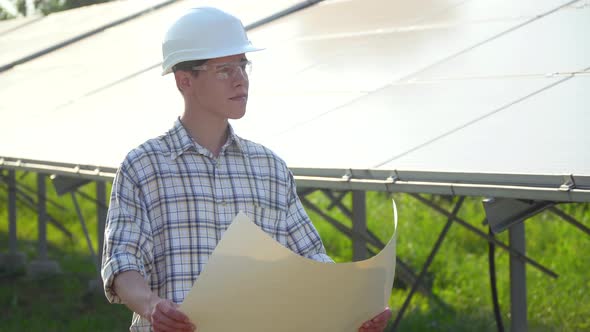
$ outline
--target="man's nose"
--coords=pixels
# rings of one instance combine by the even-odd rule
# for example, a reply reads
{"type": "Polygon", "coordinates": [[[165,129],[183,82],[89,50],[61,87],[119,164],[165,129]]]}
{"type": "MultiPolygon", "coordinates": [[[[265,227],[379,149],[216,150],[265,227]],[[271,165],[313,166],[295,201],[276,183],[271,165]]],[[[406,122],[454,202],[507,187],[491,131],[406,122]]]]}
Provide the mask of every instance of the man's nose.
{"type": "Polygon", "coordinates": [[[249,81],[249,78],[247,73],[246,70],[240,67],[237,67],[235,71],[233,73],[232,77],[236,85],[241,85],[249,81]]]}

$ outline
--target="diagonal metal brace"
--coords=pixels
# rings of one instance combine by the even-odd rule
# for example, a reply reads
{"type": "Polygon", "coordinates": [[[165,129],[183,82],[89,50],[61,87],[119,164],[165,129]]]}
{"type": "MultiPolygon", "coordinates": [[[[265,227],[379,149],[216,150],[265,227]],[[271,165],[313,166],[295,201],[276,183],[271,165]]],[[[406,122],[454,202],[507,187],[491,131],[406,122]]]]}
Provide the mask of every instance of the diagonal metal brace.
{"type": "Polygon", "coordinates": [[[456,204],[440,234],[431,251],[418,276],[397,315],[389,331],[395,331],[399,324],[419,284],[421,283],[425,276],[427,271],[431,264],[452,224],[453,220],[458,213],[464,201],[465,197],[461,196],[456,204]]]}
{"type": "Polygon", "coordinates": [[[542,201],[524,200],[505,198],[488,198],[483,201],[483,204],[487,220],[493,233],[496,234],[505,230],[517,223],[523,222],[527,219],[554,205],[554,202],[542,201]]]}
{"type": "MultiPolygon", "coordinates": [[[[530,258],[513,249],[509,246],[473,226],[462,219],[458,217],[454,217],[454,221],[478,235],[483,238],[487,241],[495,244],[503,249],[507,251],[511,254],[528,263],[537,269],[553,278],[558,278],[558,274],[553,271],[530,258]]],[[[418,194],[409,193],[410,195],[425,204],[444,216],[451,217],[451,214],[442,208],[437,205],[430,202],[418,194]]]]}

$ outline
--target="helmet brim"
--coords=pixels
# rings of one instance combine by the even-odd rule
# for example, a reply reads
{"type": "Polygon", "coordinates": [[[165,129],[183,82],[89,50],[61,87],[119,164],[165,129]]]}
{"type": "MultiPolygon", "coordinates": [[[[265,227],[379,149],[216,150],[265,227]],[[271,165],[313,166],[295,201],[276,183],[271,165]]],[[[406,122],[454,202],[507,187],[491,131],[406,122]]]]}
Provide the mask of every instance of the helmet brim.
{"type": "Polygon", "coordinates": [[[203,52],[202,57],[194,53],[196,52],[184,52],[184,54],[177,54],[171,55],[172,59],[168,59],[170,64],[165,67],[161,74],[163,76],[168,74],[172,72],[172,68],[177,64],[182,62],[189,61],[201,60],[218,58],[240,54],[261,51],[266,49],[264,48],[257,48],[250,44],[241,47],[229,50],[224,50],[216,52],[203,52]]]}

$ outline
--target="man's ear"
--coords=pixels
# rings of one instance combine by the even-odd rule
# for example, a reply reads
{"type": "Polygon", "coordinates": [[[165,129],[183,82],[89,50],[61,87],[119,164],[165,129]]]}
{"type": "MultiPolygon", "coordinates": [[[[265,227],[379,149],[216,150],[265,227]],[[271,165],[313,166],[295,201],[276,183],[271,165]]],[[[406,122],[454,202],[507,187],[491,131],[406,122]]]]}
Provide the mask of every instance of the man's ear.
{"type": "Polygon", "coordinates": [[[174,72],[175,79],[178,90],[181,92],[191,87],[192,82],[190,78],[190,73],[186,71],[179,70],[174,72]]]}

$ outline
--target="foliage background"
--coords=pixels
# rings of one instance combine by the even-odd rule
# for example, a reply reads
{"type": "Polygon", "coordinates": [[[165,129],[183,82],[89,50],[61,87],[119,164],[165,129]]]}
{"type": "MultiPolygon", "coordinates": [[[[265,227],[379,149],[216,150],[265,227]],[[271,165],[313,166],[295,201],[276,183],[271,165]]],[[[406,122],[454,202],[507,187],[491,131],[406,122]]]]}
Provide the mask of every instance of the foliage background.
{"type": "MultiPolygon", "coordinates": [[[[95,4],[112,1],[114,0],[34,0],[35,8],[43,15],[47,15],[51,13],[80,7],[95,4]]],[[[26,15],[26,0],[18,0],[16,3],[16,7],[21,15],[26,15]]],[[[0,20],[10,19],[15,18],[6,12],[0,7],[0,20]]]]}

